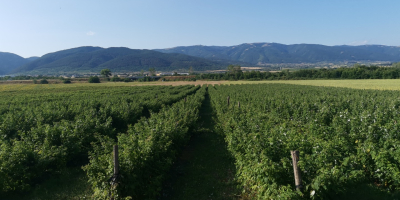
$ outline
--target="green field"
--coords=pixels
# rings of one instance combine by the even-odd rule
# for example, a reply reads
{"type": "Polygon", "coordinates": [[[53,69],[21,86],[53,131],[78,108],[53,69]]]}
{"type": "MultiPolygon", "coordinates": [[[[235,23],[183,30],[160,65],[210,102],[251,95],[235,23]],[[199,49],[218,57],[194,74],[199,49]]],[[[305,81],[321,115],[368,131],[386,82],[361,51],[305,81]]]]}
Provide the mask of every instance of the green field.
{"type": "Polygon", "coordinates": [[[108,82],[96,84],[83,83],[61,84],[0,84],[0,195],[6,199],[102,199],[131,197],[135,199],[339,199],[395,199],[400,197],[400,139],[398,135],[400,120],[399,80],[310,80],[306,81],[222,81],[119,83],[108,82]],[[301,153],[299,165],[303,178],[303,192],[295,192],[290,150],[297,150],[301,153]],[[112,147],[117,144],[120,149],[120,176],[117,187],[111,187],[110,178],[113,174],[112,147]]]}
{"type": "Polygon", "coordinates": [[[361,80],[290,80],[268,81],[228,81],[223,84],[252,84],[273,83],[292,84],[299,85],[304,85],[321,86],[338,87],[342,87],[360,89],[364,89],[387,90],[400,90],[400,79],[365,79],[361,80]]]}
{"type": "Polygon", "coordinates": [[[284,84],[262,84],[254,85],[244,84],[242,85],[222,85],[209,88],[210,97],[218,117],[219,126],[223,129],[228,148],[234,157],[237,171],[237,178],[246,194],[255,199],[342,199],[356,196],[360,199],[388,199],[399,198],[400,182],[400,139],[398,135],[400,116],[399,91],[362,90],[345,88],[321,87],[284,84]],[[298,150],[300,154],[300,160],[298,164],[302,175],[302,192],[294,191],[294,176],[290,151],[298,150]]]}
{"type": "Polygon", "coordinates": [[[127,86],[161,85],[203,85],[236,84],[257,84],[280,83],[285,84],[306,85],[319,86],[338,87],[342,87],[360,89],[390,90],[400,90],[400,79],[363,79],[361,80],[298,80],[260,81],[199,81],[187,82],[183,81],[159,82],[161,81],[153,82],[107,82],[95,84],[83,83],[61,84],[26,84],[22,83],[14,84],[0,84],[0,91],[21,90],[37,90],[59,88],[71,88],[88,87],[86,86],[95,87],[104,87],[127,86]]]}

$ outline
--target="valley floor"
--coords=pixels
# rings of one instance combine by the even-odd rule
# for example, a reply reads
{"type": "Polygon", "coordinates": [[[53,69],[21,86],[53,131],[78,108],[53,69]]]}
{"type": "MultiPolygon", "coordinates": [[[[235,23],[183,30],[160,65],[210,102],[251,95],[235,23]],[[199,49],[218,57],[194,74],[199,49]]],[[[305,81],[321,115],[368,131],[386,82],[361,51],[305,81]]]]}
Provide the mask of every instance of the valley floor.
{"type": "Polygon", "coordinates": [[[28,90],[37,89],[49,89],[70,87],[74,88],[86,86],[100,87],[121,86],[133,86],[156,85],[170,85],[174,86],[183,85],[211,85],[234,84],[254,84],[277,83],[289,84],[304,85],[320,86],[335,87],[342,87],[360,89],[392,90],[400,90],[400,79],[367,79],[353,80],[347,79],[345,80],[274,80],[252,81],[247,81],[243,80],[237,81],[207,81],[203,80],[191,81],[171,81],[163,82],[159,81],[151,82],[104,82],[95,84],[83,82],[74,82],[71,84],[64,84],[60,83],[54,84],[32,84],[32,81],[0,81],[0,91],[28,90]]]}

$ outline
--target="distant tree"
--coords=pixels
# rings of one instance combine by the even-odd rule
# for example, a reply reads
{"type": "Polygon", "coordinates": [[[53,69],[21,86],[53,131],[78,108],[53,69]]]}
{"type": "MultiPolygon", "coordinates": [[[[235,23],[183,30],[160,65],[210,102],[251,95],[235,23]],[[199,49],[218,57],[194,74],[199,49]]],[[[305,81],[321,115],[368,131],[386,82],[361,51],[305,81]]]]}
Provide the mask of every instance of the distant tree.
{"type": "Polygon", "coordinates": [[[189,71],[190,76],[192,73],[193,75],[193,71],[194,71],[192,66],[190,66],[189,71]]]}
{"type": "Polygon", "coordinates": [[[392,67],[400,68],[400,62],[396,62],[398,63],[394,63],[393,62],[392,67]]]}
{"type": "Polygon", "coordinates": [[[236,66],[234,65],[229,65],[227,68],[227,73],[225,75],[225,79],[234,79],[236,80],[243,79],[243,73],[241,69],[241,66],[237,65],[236,66]]]}
{"type": "Polygon", "coordinates": [[[156,71],[155,68],[150,68],[149,71],[151,76],[155,76],[156,71]]]}
{"type": "Polygon", "coordinates": [[[40,79],[40,84],[48,84],[48,81],[46,79],[42,79],[41,81],[40,79]]]}
{"type": "Polygon", "coordinates": [[[88,82],[91,83],[100,83],[100,78],[97,76],[92,76],[90,77],[88,82]]]}
{"type": "Polygon", "coordinates": [[[230,74],[234,74],[234,67],[236,66],[232,65],[229,65],[227,68],[227,72],[230,74]]]}
{"type": "Polygon", "coordinates": [[[69,79],[64,79],[63,82],[65,84],[70,84],[71,82],[71,80],[69,79]]]}
{"type": "Polygon", "coordinates": [[[116,82],[121,81],[121,80],[118,76],[114,75],[111,79],[111,81],[116,82]]]}
{"type": "Polygon", "coordinates": [[[111,71],[108,69],[102,69],[100,73],[102,75],[106,77],[112,76],[111,75],[111,71]]]}
{"type": "Polygon", "coordinates": [[[144,75],[144,71],[143,68],[140,72],[140,76],[143,76],[144,75]]]}

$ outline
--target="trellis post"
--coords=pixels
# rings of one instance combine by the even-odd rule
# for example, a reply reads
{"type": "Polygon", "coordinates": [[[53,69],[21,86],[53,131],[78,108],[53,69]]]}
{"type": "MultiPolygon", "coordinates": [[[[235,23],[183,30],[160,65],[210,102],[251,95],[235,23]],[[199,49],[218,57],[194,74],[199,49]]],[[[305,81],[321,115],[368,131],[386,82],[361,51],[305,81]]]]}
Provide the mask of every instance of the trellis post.
{"type": "Polygon", "coordinates": [[[295,181],[296,190],[301,191],[302,189],[302,183],[300,170],[297,164],[298,164],[299,158],[299,151],[295,150],[297,151],[291,151],[292,160],[293,164],[294,175],[295,181]]]}
{"type": "Polygon", "coordinates": [[[110,196],[110,200],[114,200],[114,195],[116,195],[112,192],[114,191],[114,193],[117,185],[119,173],[119,168],[118,151],[118,145],[114,145],[113,148],[113,155],[114,169],[114,173],[112,177],[111,178],[111,187],[110,196]]]}

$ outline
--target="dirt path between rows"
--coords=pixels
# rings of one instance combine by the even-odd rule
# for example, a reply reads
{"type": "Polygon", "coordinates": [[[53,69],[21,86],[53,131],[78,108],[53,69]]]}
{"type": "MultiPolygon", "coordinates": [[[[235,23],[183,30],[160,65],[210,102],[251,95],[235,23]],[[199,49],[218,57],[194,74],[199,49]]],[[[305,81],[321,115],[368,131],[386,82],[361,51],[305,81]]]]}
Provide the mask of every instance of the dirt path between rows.
{"type": "Polygon", "coordinates": [[[235,172],[234,160],[231,155],[227,150],[223,135],[217,129],[214,119],[214,115],[208,93],[200,111],[201,117],[196,128],[192,133],[191,138],[187,146],[182,151],[180,156],[170,172],[170,177],[165,181],[160,200],[164,200],[217,199],[236,199],[240,193],[234,180],[235,172]]]}

